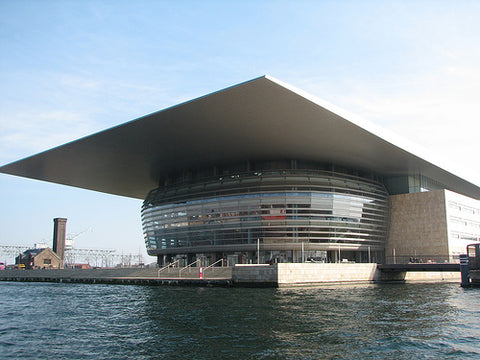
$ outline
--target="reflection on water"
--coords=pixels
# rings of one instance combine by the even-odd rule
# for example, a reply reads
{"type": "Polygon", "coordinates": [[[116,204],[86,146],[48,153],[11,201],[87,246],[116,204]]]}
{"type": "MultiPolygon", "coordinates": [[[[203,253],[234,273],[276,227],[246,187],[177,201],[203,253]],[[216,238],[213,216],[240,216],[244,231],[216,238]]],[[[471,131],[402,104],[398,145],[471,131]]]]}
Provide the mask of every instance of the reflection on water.
{"type": "Polygon", "coordinates": [[[407,284],[351,285],[277,289],[166,287],[70,284],[20,283],[0,283],[0,351],[8,358],[48,359],[53,358],[78,359],[178,358],[201,359],[221,358],[258,359],[326,359],[391,358],[403,359],[420,358],[480,359],[480,289],[462,289],[456,284],[407,284]]]}

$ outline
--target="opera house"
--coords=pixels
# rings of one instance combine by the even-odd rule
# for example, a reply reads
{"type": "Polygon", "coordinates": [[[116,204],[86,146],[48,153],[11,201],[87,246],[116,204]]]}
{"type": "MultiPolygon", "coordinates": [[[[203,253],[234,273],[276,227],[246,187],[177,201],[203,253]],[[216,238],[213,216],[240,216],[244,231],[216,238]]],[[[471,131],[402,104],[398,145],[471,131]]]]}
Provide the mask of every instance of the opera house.
{"type": "Polygon", "coordinates": [[[480,188],[450,171],[402,140],[363,120],[271,77],[263,76],[163,110],[2,167],[0,172],[144,200],[141,212],[145,243],[149,254],[157,257],[159,265],[177,260],[187,264],[201,258],[207,266],[223,258],[231,264],[298,262],[385,262],[391,257],[454,259],[465,252],[465,245],[479,241],[480,232],[480,188]]]}

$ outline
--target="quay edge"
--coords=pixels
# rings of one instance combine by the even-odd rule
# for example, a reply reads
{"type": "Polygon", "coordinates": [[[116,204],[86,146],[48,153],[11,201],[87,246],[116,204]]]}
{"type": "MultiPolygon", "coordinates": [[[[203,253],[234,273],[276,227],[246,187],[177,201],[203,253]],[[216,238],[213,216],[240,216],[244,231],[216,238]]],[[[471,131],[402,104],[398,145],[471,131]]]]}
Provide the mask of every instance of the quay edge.
{"type": "Polygon", "coordinates": [[[159,268],[97,269],[83,269],[79,270],[71,269],[41,270],[6,270],[0,271],[0,281],[50,282],[81,283],[130,284],[145,285],[166,285],[217,286],[277,287],[292,286],[304,286],[334,283],[368,283],[390,281],[401,282],[420,281],[443,282],[460,282],[460,271],[452,271],[383,272],[374,263],[279,263],[272,265],[251,265],[211,268],[200,278],[198,268],[181,269],[172,268],[159,272],[159,268]]]}

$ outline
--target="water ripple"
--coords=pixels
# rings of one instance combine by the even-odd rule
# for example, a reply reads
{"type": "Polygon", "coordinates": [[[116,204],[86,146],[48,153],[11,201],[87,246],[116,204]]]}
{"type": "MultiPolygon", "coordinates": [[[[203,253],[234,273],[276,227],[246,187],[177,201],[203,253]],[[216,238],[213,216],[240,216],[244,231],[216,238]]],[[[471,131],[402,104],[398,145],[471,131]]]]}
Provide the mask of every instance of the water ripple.
{"type": "Polygon", "coordinates": [[[30,283],[0,283],[0,353],[3,359],[168,359],[172,358],[207,359],[355,359],[363,358],[380,359],[392,358],[401,359],[480,359],[480,289],[462,289],[456,284],[407,284],[351,285],[277,289],[210,288],[30,283]]]}

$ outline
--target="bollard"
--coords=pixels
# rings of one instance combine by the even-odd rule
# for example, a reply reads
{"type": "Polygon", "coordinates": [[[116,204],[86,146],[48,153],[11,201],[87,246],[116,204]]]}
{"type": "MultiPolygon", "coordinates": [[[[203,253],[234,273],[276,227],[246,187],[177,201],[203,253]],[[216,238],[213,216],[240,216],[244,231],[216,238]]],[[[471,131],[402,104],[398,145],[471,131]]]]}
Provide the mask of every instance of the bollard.
{"type": "Polygon", "coordinates": [[[203,279],[203,267],[200,267],[199,270],[199,278],[202,279],[203,279]]]}
{"type": "Polygon", "coordinates": [[[461,254],[460,256],[460,260],[461,280],[461,286],[464,287],[470,287],[469,267],[468,264],[468,255],[466,254],[461,254]]]}

